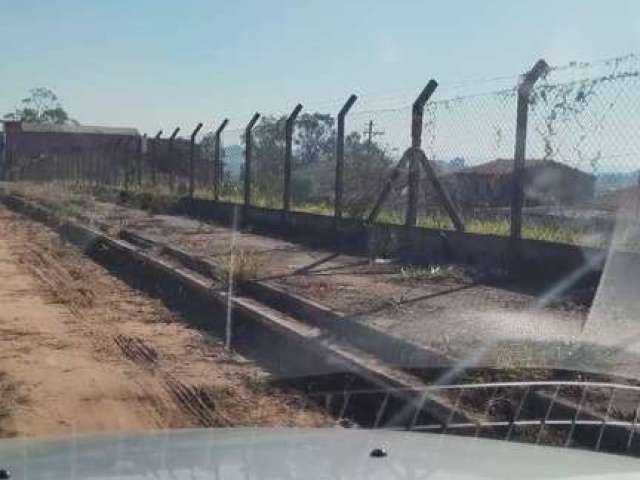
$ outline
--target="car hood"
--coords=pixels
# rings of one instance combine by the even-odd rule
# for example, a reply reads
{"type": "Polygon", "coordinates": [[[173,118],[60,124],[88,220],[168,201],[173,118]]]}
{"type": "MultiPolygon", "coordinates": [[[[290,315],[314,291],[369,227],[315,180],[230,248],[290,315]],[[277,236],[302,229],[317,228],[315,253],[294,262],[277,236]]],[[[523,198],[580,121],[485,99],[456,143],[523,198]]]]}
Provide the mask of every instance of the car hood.
{"type": "Polygon", "coordinates": [[[13,480],[40,479],[150,479],[245,479],[387,479],[392,478],[415,479],[528,479],[557,478],[624,479],[639,478],[640,460],[594,452],[511,443],[501,441],[445,435],[401,432],[336,429],[313,430],[281,429],[224,429],[164,431],[152,434],[93,437],[79,437],[63,440],[36,440],[20,439],[0,441],[0,468],[10,469],[13,480]],[[385,449],[387,457],[371,457],[370,452],[377,448],[385,449]]]}

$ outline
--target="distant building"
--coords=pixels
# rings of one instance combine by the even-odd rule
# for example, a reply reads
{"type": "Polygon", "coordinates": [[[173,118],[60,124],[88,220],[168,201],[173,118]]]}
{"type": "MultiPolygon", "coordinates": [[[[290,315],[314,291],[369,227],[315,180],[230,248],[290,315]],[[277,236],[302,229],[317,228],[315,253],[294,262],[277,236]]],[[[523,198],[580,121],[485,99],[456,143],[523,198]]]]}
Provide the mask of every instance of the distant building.
{"type": "Polygon", "coordinates": [[[54,150],[61,152],[70,151],[75,151],[79,148],[89,148],[111,144],[119,140],[122,144],[126,141],[132,142],[141,136],[136,128],[94,126],[59,124],[47,124],[25,123],[18,121],[3,121],[7,145],[16,149],[26,155],[37,155],[43,153],[47,154],[54,150]]]}
{"type": "MultiPolygon", "coordinates": [[[[172,141],[167,138],[151,139],[141,136],[136,128],[56,124],[43,124],[25,123],[18,121],[3,121],[5,144],[4,164],[0,163],[0,179],[6,177],[11,178],[14,171],[29,171],[31,176],[39,175],[43,178],[49,178],[54,174],[58,164],[69,166],[73,164],[76,169],[84,169],[97,176],[97,169],[106,175],[117,175],[131,165],[132,159],[140,155],[142,175],[156,173],[180,182],[184,183],[189,176],[190,154],[190,139],[176,137],[172,141]]],[[[210,184],[212,172],[210,154],[197,142],[194,146],[194,175],[197,183],[210,184]]],[[[70,175],[73,173],[64,171],[59,173],[70,175]]]]}
{"type": "Polygon", "coordinates": [[[96,155],[113,156],[116,148],[119,154],[135,154],[140,136],[137,129],[131,128],[86,126],[82,125],[24,123],[20,121],[3,121],[5,152],[5,172],[10,173],[13,166],[23,163],[41,162],[47,158],[83,155],[89,153],[96,155]]]}
{"type": "MultiPolygon", "coordinates": [[[[525,164],[525,201],[527,205],[571,205],[591,200],[594,195],[596,177],[580,170],[549,159],[526,159],[525,164]]],[[[442,177],[443,182],[458,205],[462,207],[501,207],[510,205],[511,200],[514,163],[512,159],[497,159],[487,163],[465,168],[459,171],[442,177]]]]}

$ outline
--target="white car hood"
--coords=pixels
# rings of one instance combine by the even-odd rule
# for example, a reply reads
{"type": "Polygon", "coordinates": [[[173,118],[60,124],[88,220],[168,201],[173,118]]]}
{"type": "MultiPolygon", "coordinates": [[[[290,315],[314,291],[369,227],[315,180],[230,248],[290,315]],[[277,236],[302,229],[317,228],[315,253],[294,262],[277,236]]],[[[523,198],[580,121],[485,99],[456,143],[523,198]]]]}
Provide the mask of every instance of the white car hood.
{"type": "Polygon", "coordinates": [[[11,480],[44,479],[183,479],[187,480],[212,479],[409,479],[545,479],[549,478],[640,479],[640,461],[632,458],[593,452],[446,435],[380,431],[335,429],[315,430],[279,429],[225,429],[164,431],[152,434],[102,437],[79,437],[63,440],[39,440],[17,439],[0,441],[0,468],[11,470],[11,480]],[[373,458],[369,453],[376,448],[383,448],[387,453],[387,457],[373,458]]]}

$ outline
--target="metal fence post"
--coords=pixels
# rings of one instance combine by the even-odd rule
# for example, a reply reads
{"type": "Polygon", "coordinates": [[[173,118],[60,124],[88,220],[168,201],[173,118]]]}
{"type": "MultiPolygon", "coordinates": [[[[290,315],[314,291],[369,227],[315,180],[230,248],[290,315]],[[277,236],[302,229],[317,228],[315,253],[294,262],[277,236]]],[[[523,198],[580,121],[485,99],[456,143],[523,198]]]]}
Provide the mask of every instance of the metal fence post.
{"type": "Polygon", "coordinates": [[[174,141],[177,135],[180,130],[180,127],[176,127],[169,138],[168,153],[169,182],[169,187],[172,192],[175,186],[175,170],[173,166],[173,151],[174,141]]]}
{"type": "Polygon", "coordinates": [[[110,170],[109,181],[112,187],[116,188],[119,180],[119,169],[120,167],[118,158],[119,152],[118,153],[119,146],[122,140],[121,138],[117,138],[112,145],[112,157],[109,163],[108,169],[110,170]]]}
{"type": "Polygon", "coordinates": [[[213,181],[214,201],[219,199],[221,176],[222,178],[221,157],[221,135],[228,123],[230,119],[225,118],[215,132],[214,156],[213,165],[213,181]]]}
{"type": "Polygon", "coordinates": [[[154,188],[157,184],[157,145],[161,136],[163,132],[162,130],[159,130],[151,143],[150,161],[151,173],[151,183],[154,188]]]}
{"type": "Polygon", "coordinates": [[[252,151],[252,130],[256,123],[260,119],[260,114],[256,112],[247,125],[245,129],[245,154],[244,177],[244,203],[245,209],[251,204],[251,173],[252,151]]]}
{"type": "Polygon", "coordinates": [[[286,213],[290,210],[291,202],[291,175],[292,153],[292,146],[294,122],[299,114],[303,107],[301,104],[297,104],[287,119],[285,126],[285,151],[284,174],[283,205],[283,209],[286,213]]]}
{"type": "Polygon", "coordinates": [[[345,118],[347,114],[357,99],[356,95],[352,93],[338,113],[336,148],[335,184],[334,203],[334,216],[337,221],[342,218],[343,208],[343,191],[344,169],[345,118]]]}
{"type": "Polygon", "coordinates": [[[635,214],[636,220],[640,220],[640,171],[637,176],[636,193],[636,197],[635,214]]]}
{"type": "Polygon", "coordinates": [[[104,149],[102,145],[98,145],[96,153],[97,170],[96,175],[97,175],[96,182],[97,185],[100,186],[103,184],[104,160],[104,149]]]}
{"type": "Polygon", "coordinates": [[[124,190],[128,191],[130,183],[132,179],[132,166],[130,148],[133,142],[135,142],[135,138],[131,138],[124,141],[124,190]]]}
{"type": "MultiPolygon", "coordinates": [[[[413,149],[419,149],[421,146],[421,141],[423,122],[424,106],[436,89],[438,84],[435,80],[431,79],[413,103],[412,112],[411,135],[412,141],[411,145],[413,149]]],[[[409,164],[408,193],[408,201],[405,219],[405,226],[415,226],[417,221],[418,200],[420,180],[420,167],[419,160],[416,155],[412,155],[409,164]]]]}
{"type": "MultiPolygon", "coordinates": [[[[99,186],[100,182],[100,167],[101,169],[99,154],[96,150],[92,153],[93,159],[93,166],[94,170],[93,175],[94,173],[93,183],[95,187],[99,186]]],[[[57,172],[57,166],[54,161],[54,167],[57,172]]]]}
{"type": "Polygon", "coordinates": [[[423,151],[421,150],[414,150],[414,156],[416,156],[421,163],[431,182],[440,201],[444,207],[452,222],[455,229],[459,232],[463,232],[465,228],[464,224],[453,203],[446,189],[439,180],[434,170],[423,151]]]}
{"type": "Polygon", "coordinates": [[[384,203],[395,183],[398,179],[402,171],[411,159],[410,153],[413,150],[409,149],[403,155],[396,165],[391,171],[389,177],[375,203],[371,212],[367,218],[367,223],[374,223],[384,203]]]}
{"type": "Polygon", "coordinates": [[[136,166],[136,181],[138,188],[142,188],[142,165],[143,147],[143,143],[146,145],[147,135],[146,133],[141,137],[139,137],[137,149],[136,166]]]}
{"type": "Polygon", "coordinates": [[[522,228],[522,212],[524,200],[524,186],[527,126],[528,116],[528,108],[530,95],[536,81],[548,71],[549,67],[543,59],[539,59],[530,71],[523,76],[518,89],[516,131],[514,158],[514,168],[512,182],[511,227],[511,240],[517,240],[521,238],[522,228]]]}
{"type": "Polygon", "coordinates": [[[190,147],[189,170],[189,198],[193,199],[195,191],[195,139],[200,129],[201,129],[203,125],[200,121],[197,125],[191,134],[190,139],[190,147]]]}

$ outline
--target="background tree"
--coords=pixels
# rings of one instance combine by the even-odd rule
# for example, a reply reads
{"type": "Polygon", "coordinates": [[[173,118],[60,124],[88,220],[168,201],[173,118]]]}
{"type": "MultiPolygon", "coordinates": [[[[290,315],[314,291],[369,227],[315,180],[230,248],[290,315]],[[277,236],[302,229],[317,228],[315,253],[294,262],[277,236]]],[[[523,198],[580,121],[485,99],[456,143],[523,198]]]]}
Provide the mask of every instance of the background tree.
{"type": "Polygon", "coordinates": [[[283,180],[285,144],[285,129],[286,117],[265,116],[253,130],[253,160],[252,181],[256,194],[254,198],[262,198],[268,206],[279,206],[283,188],[283,180]]]}
{"type": "Polygon", "coordinates": [[[294,141],[297,151],[296,158],[300,164],[308,164],[320,161],[324,157],[331,154],[335,148],[335,133],[333,129],[334,121],[330,115],[318,113],[306,113],[297,118],[294,141]]]}
{"type": "Polygon", "coordinates": [[[24,98],[20,101],[20,107],[15,108],[15,111],[4,115],[4,119],[21,121],[29,123],[37,123],[42,124],[46,123],[57,124],[78,124],[78,122],[70,118],[66,111],[61,104],[57,96],[52,90],[42,87],[30,89],[28,97],[24,98]]]}
{"type": "Polygon", "coordinates": [[[201,155],[205,158],[209,159],[213,159],[215,147],[215,136],[214,132],[207,132],[201,137],[200,143],[201,155]]]}
{"type": "MultiPolygon", "coordinates": [[[[300,116],[296,122],[294,137],[294,171],[292,177],[292,194],[294,203],[314,201],[330,203],[333,195],[335,168],[335,136],[333,118],[329,115],[318,113],[308,113],[300,116]]],[[[362,216],[370,206],[379,192],[387,171],[392,162],[390,157],[381,145],[374,141],[370,144],[354,131],[345,138],[345,207],[347,214],[357,217],[362,216]]],[[[266,115],[253,130],[253,153],[252,186],[257,201],[272,207],[280,207],[283,190],[283,169],[285,149],[285,132],[286,116],[275,117],[266,115]]]]}
{"type": "Polygon", "coordinates": [[[381,190],[393,161],[383,147],[373,140],[370,145],[358,132],[353,132],[345,137],[345,163],[343,199],[346,215],[356,218],[361,218],[369,212],[381,190]]]}

